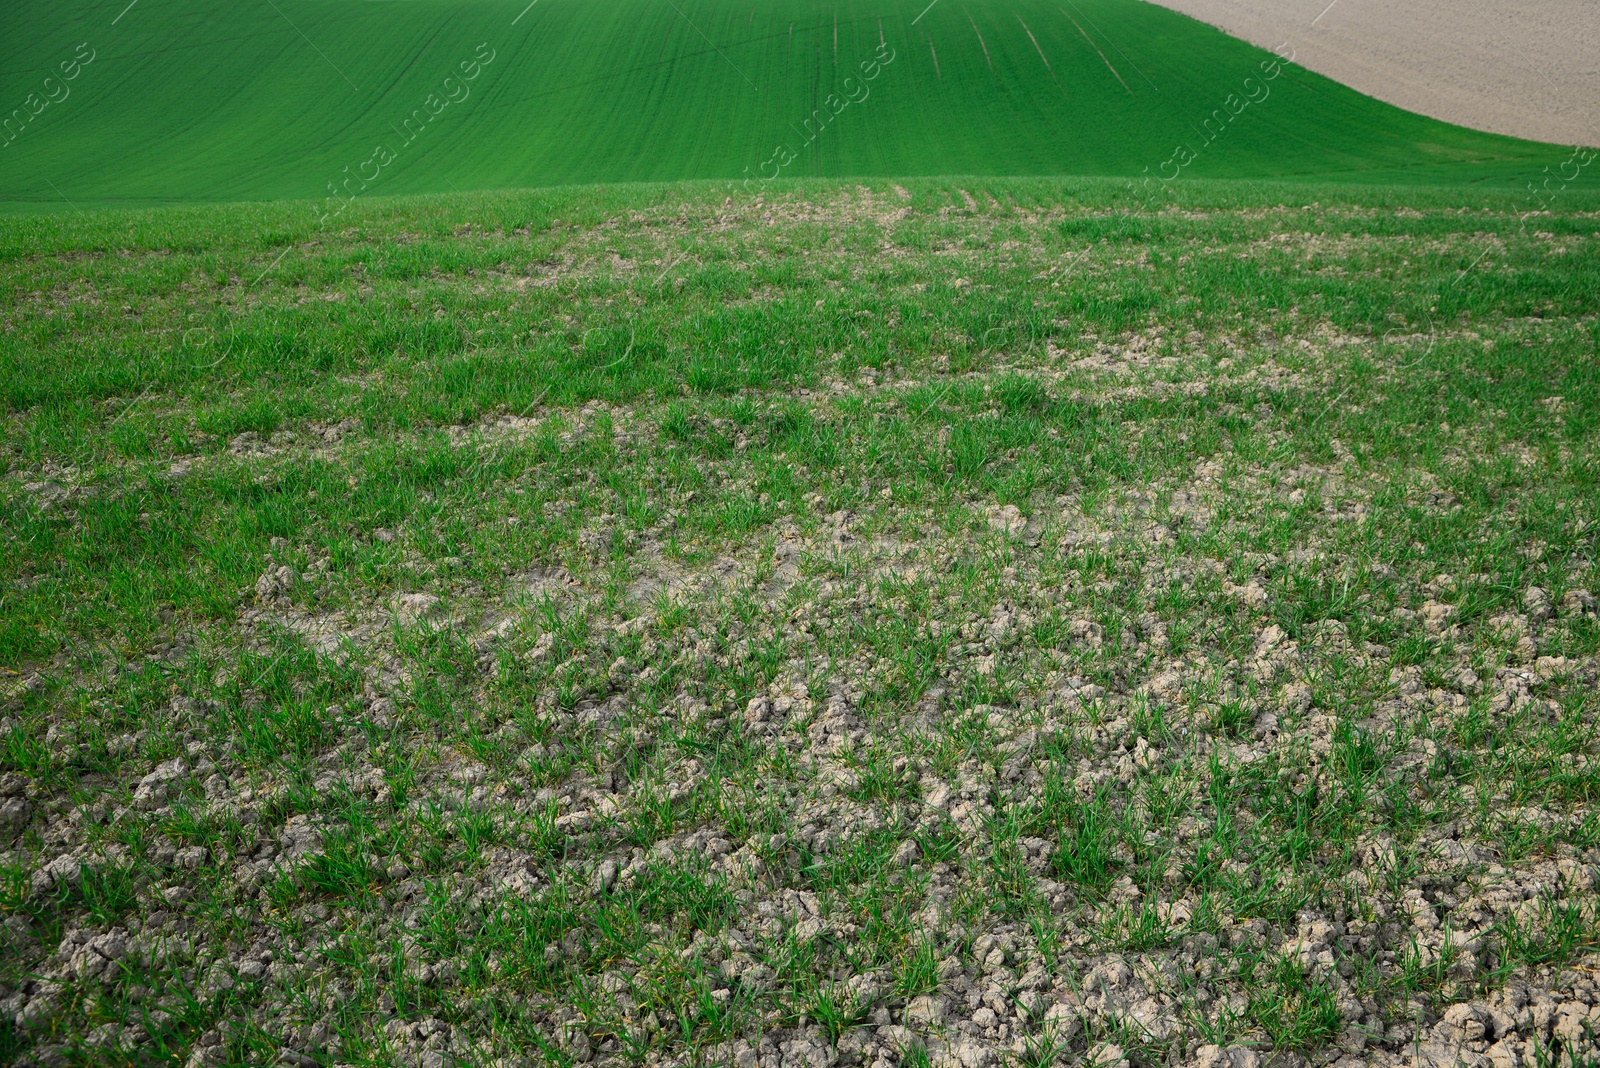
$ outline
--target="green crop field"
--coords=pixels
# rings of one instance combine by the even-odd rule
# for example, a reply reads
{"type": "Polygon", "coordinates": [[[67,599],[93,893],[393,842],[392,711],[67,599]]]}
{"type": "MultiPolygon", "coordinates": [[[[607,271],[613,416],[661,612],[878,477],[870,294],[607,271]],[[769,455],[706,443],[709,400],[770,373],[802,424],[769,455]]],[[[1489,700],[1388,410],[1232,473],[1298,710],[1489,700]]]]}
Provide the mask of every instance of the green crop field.
{"type": "Polygon", "coordinates": [[[223,6],[206,1],[53,4],[23,0],[10,5],[0,49],[0,104],[12,118],[0,137],[0,203],[16,207],[209,201],[419,193],[577,183],[814,176],[1051,175],[1295,177],[1448,183],[1506,180],[1560,159],[1547,147],[1452,127],[1394,109],[1301,69],[1261,68],[1272,56],[1179,15],[1136,0],[966,0],[815,3],[810,0],[539,0],[408,0],[402,3],[289,0],[223,6]]]}
{"type": "Polygon", "coordinates": [[[1600,198],[1581,188],[1531,219],[1502,194],[1187,180],[1149,209],[1114,178],[781,182],[756,198],[710,183],[361,200],[327,231],[297,203],[19,216],[0,221],[0,1057],[45,1068],[80,1064],[922,1068],[1322,1065],[1352,1053],[1379,1065],[1428,1049],[1433,1063],[1589,1063],[1593,952],[1600,944],[1599,706],[1600,198]]]}
{"type": "Polygon", "coordinates": [[[1132,0],[962,0],[825,7],[793,0],[284,0],[13,3],[0,24],[0,357],[0,1065],[467,1068],[1578,1068],[1600,1054],[1600,200],[1593,153],[1490,136],[1398,111],[1169,11],[1132,0]]]}

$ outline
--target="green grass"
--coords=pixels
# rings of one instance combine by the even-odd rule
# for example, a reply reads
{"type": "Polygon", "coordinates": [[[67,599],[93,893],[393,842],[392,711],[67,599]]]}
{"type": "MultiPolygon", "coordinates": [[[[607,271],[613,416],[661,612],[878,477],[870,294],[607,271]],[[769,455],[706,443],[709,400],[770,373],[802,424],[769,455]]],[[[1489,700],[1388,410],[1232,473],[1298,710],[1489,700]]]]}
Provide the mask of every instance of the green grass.
{"type": "MultiPolygon", "coordinates": [[[[412,514],[445,516],[433,498],[444,486],[497,485],[560,455],[584,464],[609,462],[598,444],[573,455],[553,424],[530,436],[525,450],[486,458],[462,452],[429,428],[597,399],[620,403],[681,392],[723,398],[710,407],[670,401],[661,428],[686,461],[728,463],[740,436],[766,441],[759,492],[703,500],[700,528],[755,531],[813,488],[778,453],[822,473],[860,462],[909,504],[919,484],[977,488],[1017,502],[1076,477],[1107,480],[1130,468],[1118,420],[1086,401],[1052,398],[1013,374],[987,386],[956,380],[917,387],[871,454],[854,460],[848,430],[789,398],[772,407],[737,397],[740,391],[815,387],[828,375],[921,367],[936,353],[952,372],[986,370],[1002,351],[1039,353],[1084,331],[1107,337],[1173,315],[1216,331],[1244,320],[1287,332],[1309,320],[1373,338],[1546,317],[1582,323],[1600,283],[1581,215],[1542,222],[1577,252],[1558,257],[1487,196],[1469,213],[1436,208],[1414,219],[1394,215],[1395,193],[1374,191],[1336,211],[1245,216],[1248,186],[1186,186],[1200,217],[1125,213],[1132,200],[1116,183],[971,182],[995,203],[980,234],[941,215],[964,202],[950,183],[915,184],[912,221],[893,227],[895,255],[861,261],[891,231],[870,212],[837,205],[841,226],[806,224],[721,241],[672,224],[641,226],[589,247],[590,226],[619,210],[669,211],[683,190],[465,197],[364,207],[359,227],[335,244],[314,243],[292,206],[10,221],[0,234],[16,299],[0,338],[0,392],[15,417],[16,463],[139,472],[137,490],[78,501],[72,527],[40,521],[26,551],[72,562],[7,596],[0,648],[13,662],[50,654],[65,634],[158,630],[169,612],[224,616],[261,569],[261,545],[308,529],[307,498],[339,510],[329,529],[393,527],[412,514]],[[263,481],[244,468],[206,466],[193,487],[163,477],[165,456],[216,454],[235,437],[344,421],[417,438],[403,447],[381,439],[343,458],[318,454],[263,481]],[[1157,250],[1148,263],[1128,258],[1133,243],[1085,243],[1084,220],[1137,219],[1157,250]],[[1352,250],[1335,255],[1263,247],[1272,234],[1309,225],[1346,235],[1352,250]],[[916,444],[941,409],[978,413],[999,401],[1002,421],[958,420],[938,451],[916,444]],[[1462,275],[1484,249],[1486,229],[1509,247],[1462,275]],[[1029,221],[1057,198],[1074,206],[1057,220],[1029,221]],[[1032,251],[995,257],[992,250],[1025,234],[1032,251]],[[965,289],[939,264],[950,251],[959,254],[965,289]],[[997,462],[1046,448],[1043,465],[997,462]],[[1066,266],[1070,272],[1041,292],[1035,277],[1066,266]],[[617,273],[594,258],[604,252],[634,265],[617,273]],[[184,560],[183,567],[151,573],[149,560],[184,560]],[[1252,242],[1251,261],[1217,249],[1252,242]]],[[[1371,618],[1370,595],[1324,578],[1285,575],[1271,591],[1277,619],[1293,637],[1308,623],[1334,618],[1374,641],[1392,636],[1371,618]]],[[[1428,357],[1457,359],[1461,394],[1438,414],[1450,423],[1491,405],[1522,371],[1520,348],[1478,354],[1445,337],[1428,357]]],[[[1414,447],[1395,427],[1415,423],[1404,397],[1381,392],[1357,419],[1384,452],[1414,447]]],[[[359,566],[384,584],[397,581],[395,552],[338,549],[337,566],[359,566]]],[[[1556,392],[1582,395],[1594,364],[1580,360],[1554,369],[1556,392]]],[[[639,487],[627,506],[638,523],[661,514],[654,488],[639,487]]],[[[883,646],[936,656],[941,642],[894,633],[883,646]]],[[[1336,395],[1382,377],[1378,366],[1358,359],[1336,395]]],[[[1122,420],[1162,416],[1172,401],[1130,400],[1122,420]]],[[[282,746],[317,730],[310,722],[259,744],[282,746]]],[[[1592,353],[1594,326],[1574,325],[1571,344],[1592,353]]],[[[927,684],[910,663],[907,697],[927,684]]],[[[1240,722],[1224,702],[1217,723],[1240,722]]]]}
{"type": "Polygon", "coordinates": [[[0,102],[18,111],[4,149],[0,203],[15,209],[283,199],[315,199],[315,217],[335,216],[347,197],[604,182],[859,176],[1050,175],[1197,176],[1516,185],[1565,157],[1553,148],[1451,127],[1380,103],[1295,66],[1274,67],[1272,55],[1166,9],[1133,0],[942,3],[921,15],[923,0],[899,0],[887,6],[620,0],[609,3],[425,0],[396,4],[291,1],[245,6],[189,1],[138,5],[77,1],[13,5],[0,51],[0,102]]]}
{"type": "Polygon", "coordinates": [[[324,1064],[411,1059],[734,1063],[741,1044],[821,1042],[845,1064],[932,1063],[958,1033],[1026,1064],[1078,1059],[1112,1041],[1140,1064],[1174,1063],[1207,1042],[1324,1058],[1358,1026],[1397,1055],[1450,1003],[1497,998],[1520,981],[1564,998],[1597,945],[1596,616],[1600,433],[1600,243],[1591,191],[1534,220],[1493,192],[1183,180],[1159,212],[1112,179],[908,179],[773,185],[759,202],[716,183],[372,199],[322,234],[295,203],[0,219],[0,791],[1,1053],[46,1062],[243,1064],[292,1052],[324,1064]],[[107,970],[73,948],[112,935],[138,941],[107,970]],[[48,864],[71,851],[82,870],[53,882],[48,864]],[[1145,1023],[1106,1007],[1152,999],[1145,1023]]]}

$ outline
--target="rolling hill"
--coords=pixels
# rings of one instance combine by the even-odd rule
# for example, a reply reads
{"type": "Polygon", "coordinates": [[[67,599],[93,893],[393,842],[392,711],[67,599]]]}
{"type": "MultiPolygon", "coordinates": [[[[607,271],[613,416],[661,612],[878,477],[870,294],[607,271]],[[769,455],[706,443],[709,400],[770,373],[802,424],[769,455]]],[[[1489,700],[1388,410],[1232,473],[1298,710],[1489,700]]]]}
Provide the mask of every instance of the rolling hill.
{"type": "Polygon", "coordinates": [[[1552,148],[1453,127],[1382,104],[1176,13],[1134,0],[836,0],[610,0],[606,4],[561,0],[258,0],[226,6],[207,0],[59,5],[23,0],[0,47],[0,107],[11,108],[0,142],[0,201],[16,208],[404,194],[578,183],[813,176],[1020,175],[1191,175],[1446,183],[1508,179],[1556,158],[1552,148]]]}

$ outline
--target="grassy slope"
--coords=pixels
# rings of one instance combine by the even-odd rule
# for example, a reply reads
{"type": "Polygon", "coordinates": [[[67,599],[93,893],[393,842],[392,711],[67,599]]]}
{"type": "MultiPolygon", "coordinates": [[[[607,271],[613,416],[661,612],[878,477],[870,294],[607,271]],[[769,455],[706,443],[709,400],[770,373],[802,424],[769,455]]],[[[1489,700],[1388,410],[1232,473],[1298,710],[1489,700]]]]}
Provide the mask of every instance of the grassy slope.
{"type": "Polygon", "coordinates": [[[522,0],[380,4],[293,1],[225,8],[198,0],[138,5],[112,24],[123,3],[48,5],[31,0],[12,11],[0,52],[0,99],[17,106],[81,40],[97,50],[94,63],[2,153],[0,202],[45,204],[321,197],[327,185],[386,143],[399,155],[371,191],[388,194],[586,182],[733,178],[755,170],[783,142],[799,152],[787,175],[1154,174],[1180,143],[1198,152],[1190,176],[1356,176],[1371,180],[1474,181],[1539,170],[1549,149],[1451,127],[1394,109],[1302,70],[1272,82],[1270,98],[1247,109],[1219,140],[1205,148],[1198,126],[1254,73],[1264,53],[1182,16],[1132,0],[942,2],[912,25],[925,0],[893,0],[885,5],[628,0],[591,4],[545,0],[516,19],[522,0]],[[849,106],[811,148],[802,150],[797,127],[880,42],[897,52],[864,103],[849,106]],[[408,148],[394,131],[482,41],[496,54],[463,102],[451,106],[408,148]]]}
{"type": "MultiPolygon", "coordinates": [[[[1191,321],[1213,330],[1244,320],[1291,333],[1314,321],[1368,337],[1537,317],[1592,316],[1600,280],[1592,242],[1594,198],[1571,193],[1570,212],[1538,223],[1575,251],[1555,254],[1495,198],[1317,187],[1297,191],[1339,206],[1309,210],[1263,207],[1261,191],[1235,183],[1183,183],[1177,212],[1128,214],[1129,195],[1114,181],[999,180],[980,183],[912,182],[913,227],[893,225],[901,200],[880,186],[873,210],[807,225],[790,210],[766,211],[780,229],[759,241],[696,235],[701,206],[722,198],[716,185],[451,196],[358,205],[337,237],[317,236],[296,204],[11,219],[0,228],[0,259],[10,312],[0,333],[0,394],[22,465],[33,470],[53,456],[117,465],[250,431],[266,434],[297,421],[359,418],[389,429],[467,422],[540,404],[815,386],[830,373],[868,367],[920,367],[940,353],[956,368],[983,366],[991,350],[1073,344],[1080,331],[1108,337],[1150,323],[1191,321]],[[1014,217],[1058,272],[1080,255],[1114,261],[1052,287],[1034,278],[1042,269],[939,222],[969,213],[969,204],[1014,217]],[[639,210],[667,216],[682,202],[685,222],[654,224],[649,242],[619,239],[608,246],[621,265],[602,273],[570,259],[573,237],[639,210]],[[1316,235],[1304,250],[1272,250],[1273,233],[1316,235]],[[943,269],[943,258],[989,249],[994,259],[943,269]]],[[[142,634],[159,604],[177,601],[211,613],[213,593],[181,576],[154,579],[148,558],[108,530],[82,546],[121,578],[109,603],[78,597],[99,581],[99,563],[10,602],[0,632],[0,656],[26,663],[109,623],[142,634]]],[[[212,553],[233,574],[256,566],[255,539],[287,515],[247,520],[245,528],[173,551],[212,553]]],[[[781,196],[836,197],[833,185],[788,186],[781,196]]],[[[763,211],[748,201],[728,208],[741,216],[763,211]]]]}
{"type": "MultiPolygon", "coordinates": [[[[1171,212],[1130,215],[1120,182],[1019,180],[858,188],[817,182],[731,203],[716,185],[442,197],[358,206],[343,231],[308,242],[297,204],[0,220],[0,835],[0,1062],[259,1064],[287,1045],[319,1063],[406,1063],[446,1038],[457,1063],[737,1064],[727,1041],[835,1045],[841,1067],[930,1063],[912,1049],[969,1034],[988,1065],[1074,1063],[1113,1040],[1139,1065],[1184,1063],[1204,1041],[1320,1055],[1342,1034],[1401,1057],[1442,1009],[1528,973],[1537,1006],[1577,981],[1554,970],[1599,943],[1595,614],[1600,448],[1600,246],[1591,194],[1527,230],[1485,198],[1310,187],[1320,207],[1279,206],[1233,184],[1185,183],[1171,212]],[[915,1021],[909,999],[936,989],[950,998],[949,1032],[915,1021]],[[1137,1028],[1112,1010],[1165,997],[1137,1028]],[[69,851],[83,858],[75,877],[45,867],[69,851]]],[[[1554,1061],[1542,1007],[1511,1036],[1525,1065],[1554,1061]]]]}

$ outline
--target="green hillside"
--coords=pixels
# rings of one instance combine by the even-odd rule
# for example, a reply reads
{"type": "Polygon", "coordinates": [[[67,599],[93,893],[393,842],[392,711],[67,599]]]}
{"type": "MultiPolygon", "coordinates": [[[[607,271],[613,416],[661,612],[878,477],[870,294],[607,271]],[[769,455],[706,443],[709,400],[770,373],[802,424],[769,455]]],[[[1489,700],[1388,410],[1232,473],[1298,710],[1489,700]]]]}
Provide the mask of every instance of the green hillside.
{"type": "Polygon", "coordinates": [[[1172,12],[1133,0],[888,0],[610,0],[602,4],[572,0],[278,0],[232,6],[199,0],[56,4],[25,0],[12,6],[0,48],[0,106],[13,109],[0,151],[0,201],[15,207],[319,197],[336,181],[366,196],[575,183],[737,178],[778,171],[784,176],[918,175],[1171,174],[1202,175],[1447,182],[1505,179],[1552,155],[1546,147],[1460,129],[1394,109],[1294,66],[1261,70],[1271,55],[1172,12]]]}

